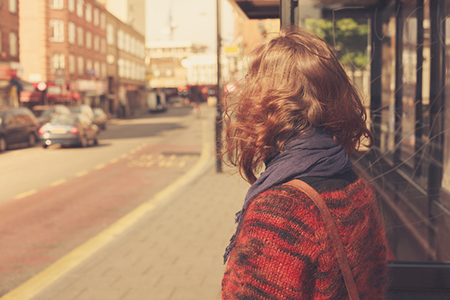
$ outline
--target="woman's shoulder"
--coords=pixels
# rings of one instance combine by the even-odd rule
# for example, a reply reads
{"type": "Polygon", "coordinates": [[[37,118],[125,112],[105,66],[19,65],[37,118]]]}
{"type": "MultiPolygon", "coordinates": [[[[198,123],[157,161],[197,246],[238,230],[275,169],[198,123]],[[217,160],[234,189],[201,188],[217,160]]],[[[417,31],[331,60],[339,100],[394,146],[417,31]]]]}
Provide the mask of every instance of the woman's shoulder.
{"type": "MultiPolygon", "coordinates": [[[[271,209],[310,209],[313,202],[308,195],[299,189],[290,185],[285,184],[281,184],[272,187],[256,196],[250,205],[261,209],[262,206],[271,209]]],[[[334,202],[338,201],[343,205],[359,200],[365,202],[373,202],[368,200],[374,200],[374,192],[369,182],[365,179],[358,176],[358,177],[344,185],[336,185],[336,180],[330,180],[327,187],[327,180],[319,182],[322,188],[318,189],[317,185],[310,184],[315,190],[317,190],[327,204],[329,201],[334,202]]],[[[305,180],[305,182],[309,184],[310,180],[305,180]]]]}

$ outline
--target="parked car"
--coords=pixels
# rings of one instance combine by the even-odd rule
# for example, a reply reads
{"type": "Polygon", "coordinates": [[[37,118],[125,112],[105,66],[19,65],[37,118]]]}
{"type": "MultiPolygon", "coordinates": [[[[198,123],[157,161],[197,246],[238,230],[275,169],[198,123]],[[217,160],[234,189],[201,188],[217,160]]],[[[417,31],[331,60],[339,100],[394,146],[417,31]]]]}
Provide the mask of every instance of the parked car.
{"type": "Polygon", "coordinates": [[[92,120],[94,117],[93,111],[91,107],[88,105],[84,104],[82,105],[71,107],[69,108],[72,113],[79,114],[83,114],[85,115],[92,120]]]}
{"type": "Polygon", "coordinates": [[[93,115],[94,115],[93,119],[93,123],[94,123],[102,129],[102,130],[106,130],[106,125],[108,121],[108,117],[107,115],[102,108],[94,108],[93,111],[93,115]]]}
{"type": "Polygon", "coordinates": [[[46,148],[51,145],[58,144],[65,146],[76,146],[87,147],[91,141],[96,146],[99,142],[99,127],[91,122],[93,121],[83,114],[73,114],[69,115],[56,115],[52,117],[50,121],[39,129],[39,139],[45,149],[46,148]]]}
{"type": "Polygon", "coordinates": [[[14,146],[25,145],[31,147],[35,145],[36,141],[38,126],[38,121],[32,112],[28,108],[22,107],[17,108],[12,108],[0,109],[0,153],[14,146]]]}
{"type": "Polygon", "coordinates": [[[35,114],[38,120],[39,124],[39,126],[41,126],[45,124],[50,120],[53,115],[63,114],[67,115],[71,114],[71,112],[67,106],[63,105],[55,105],[51,106],[43,105],[37,105],[32,108],[33,113],[35,114]]]}

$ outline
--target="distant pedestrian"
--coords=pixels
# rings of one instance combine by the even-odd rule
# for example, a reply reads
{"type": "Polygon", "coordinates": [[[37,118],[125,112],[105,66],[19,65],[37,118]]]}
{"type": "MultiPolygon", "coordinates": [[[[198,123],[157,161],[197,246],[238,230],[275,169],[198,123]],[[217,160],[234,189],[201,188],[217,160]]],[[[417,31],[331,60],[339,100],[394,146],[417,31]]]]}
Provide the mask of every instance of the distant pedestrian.
{"type": "Polygon", "coordinates": [[[246,196],[242,211],[237,214],[237,229],[225,254],[226,268],[222,284],[222,299],[348,299],[350,286],[343,278],[344,267],[337,258],[337,245],[330,240],[332,233],[325,224],[324,218],[310,195],[287,183],[294,179],[299,179],[308,184],[323,198],[337,227],[338,238],[343,244],[343,255],[348,261],[348,273],[361,299],[383,299],[386,287],[386,240],[374,193],[369,183],[353,171],[349,155],[353,153],[361,154],[362,139],[369,148],[373,143],[373,136],[366,126],[366,113],[359,96],[331,49],[317,36],[303,29],[283,28],[279,34],[256,48],[250,56],[248,71],[243,84],[224,99],[225,110],[226,154],[231,164],[237,166],[241,174],[251,185],[246,196]],[[266,170],[258,176],[264,165],[266,170]]]}

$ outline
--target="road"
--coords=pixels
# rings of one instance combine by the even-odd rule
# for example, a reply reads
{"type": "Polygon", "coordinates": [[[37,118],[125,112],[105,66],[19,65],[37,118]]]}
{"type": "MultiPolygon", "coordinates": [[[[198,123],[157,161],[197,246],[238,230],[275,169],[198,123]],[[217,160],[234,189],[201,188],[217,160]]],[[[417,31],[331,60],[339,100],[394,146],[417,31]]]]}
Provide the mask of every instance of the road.
{"type": "Polygon", "coordinates": [[[101,135],[99,145],[86,148],[68,148],[52,147],[45,149],[38,147],[13,150],[0,154],[0,190],[0,246],[2,250],[0,254],[0,296],[22,283],[88,239],[101,231],[137,206],[150,198],[188,170],[198,159],[201,151],[202,137],[202,119],[195,116],[190,107],[170,108],[166,113],[150,115],[128,120],[113,120],[101,135]]]}

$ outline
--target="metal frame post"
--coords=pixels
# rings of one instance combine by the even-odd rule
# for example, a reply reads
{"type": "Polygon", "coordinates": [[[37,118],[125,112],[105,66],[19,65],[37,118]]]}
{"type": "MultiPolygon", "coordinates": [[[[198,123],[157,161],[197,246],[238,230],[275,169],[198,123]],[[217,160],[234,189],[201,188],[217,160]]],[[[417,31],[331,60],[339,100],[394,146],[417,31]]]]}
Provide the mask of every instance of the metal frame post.
{"type": "Polygon", "coordinates": [[[221,157],[222,147],[222,114],[221,98],[222,94],[221,75],[221,5],[220,0],[216,0],[216,9],[217,17],[216,15],[217,27],[217,89],[216,98],[217,96],[216,113],[215,127],[216,135],[216,172],[222,172],[222,161],[221,157]]]}
{"type": "Polygon", "coordinates": [[[280,23],[281,27],[290,25],[299,26],[299,19],[298,4],[298,0],[280,0],[280,23]]]}

